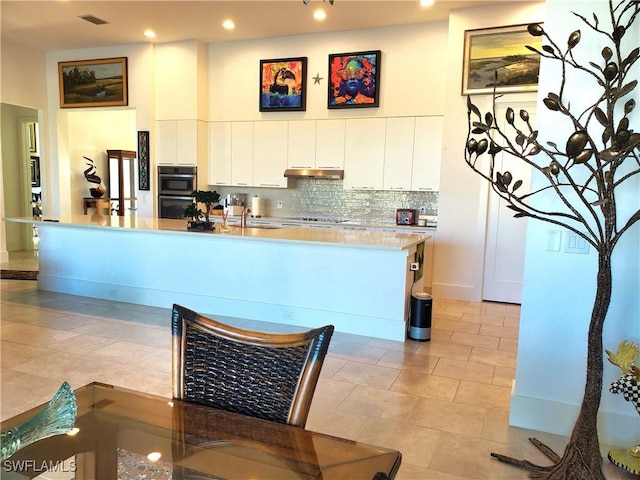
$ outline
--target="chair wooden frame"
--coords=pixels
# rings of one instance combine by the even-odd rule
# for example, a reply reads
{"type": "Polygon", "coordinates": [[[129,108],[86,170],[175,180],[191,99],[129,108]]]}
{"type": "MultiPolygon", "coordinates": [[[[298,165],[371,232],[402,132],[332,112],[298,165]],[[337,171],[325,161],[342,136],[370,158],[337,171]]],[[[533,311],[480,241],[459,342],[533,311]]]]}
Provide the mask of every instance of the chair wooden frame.
{"type": "Polygon", "coordinates": [[[334,328],[333,324],[297,333],[268,333],[237,328],[204,316],[182,306],[174,304],[172,314],[173,398],[209,406],[304,428],[321,369],[334,328]]]}

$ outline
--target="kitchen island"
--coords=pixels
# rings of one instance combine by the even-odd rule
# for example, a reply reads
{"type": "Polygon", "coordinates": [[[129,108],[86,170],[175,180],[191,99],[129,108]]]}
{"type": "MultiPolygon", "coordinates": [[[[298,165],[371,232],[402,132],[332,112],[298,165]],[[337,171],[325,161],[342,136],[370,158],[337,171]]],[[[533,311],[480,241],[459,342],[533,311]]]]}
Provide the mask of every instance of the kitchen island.
{"type": "Polygon", "coordinates": [[[187,232],[185,220],[179,220],[93,215],[81,215],[38,221],[28,218],[5,219],[11,222],[36,223],[40,237],[38,287],[42,290],[169,308],[176,303],[209,315],[250,319],[310,327],[333,323],[337,331],[403,341],[405,337],[409,301],[412,291],[422,291],[422,278],[415,279],[410,263],[422,261],[422,248],[429,235],[295,227],[275,228],[243,228],[232,226],[229,232],[187,232]]]}

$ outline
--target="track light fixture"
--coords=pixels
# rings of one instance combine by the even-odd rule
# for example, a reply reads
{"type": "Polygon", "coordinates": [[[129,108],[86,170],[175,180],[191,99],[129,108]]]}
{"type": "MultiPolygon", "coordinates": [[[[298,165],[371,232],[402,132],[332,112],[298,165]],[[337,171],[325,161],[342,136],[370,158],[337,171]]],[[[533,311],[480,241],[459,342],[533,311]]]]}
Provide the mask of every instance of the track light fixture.
{"type": "MultiPolygon", "coordinates": [[[[308,5],[310,1],[311,0],[302,0],[304,5],[308,5]]],[[[328,1],[331,5],[333,5],[334,4],[334,0],[329,0],[328,1]]],[[[324,2],[328,0],[325,0],[322,1],[324,2]]]]}

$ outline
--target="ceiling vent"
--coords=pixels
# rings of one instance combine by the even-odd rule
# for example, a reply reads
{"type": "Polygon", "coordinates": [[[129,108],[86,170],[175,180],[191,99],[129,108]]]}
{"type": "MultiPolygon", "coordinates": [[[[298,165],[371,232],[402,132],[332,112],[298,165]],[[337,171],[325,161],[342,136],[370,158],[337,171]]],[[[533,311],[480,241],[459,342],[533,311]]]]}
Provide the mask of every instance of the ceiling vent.
{"type": "Polygon", "coordinates": [[[99,18],[89,14],[90,15],[83,15],[78,18],[80,18],[86,21],[96,25],[100,25],[107,24],[108,22],[99,18]]]}

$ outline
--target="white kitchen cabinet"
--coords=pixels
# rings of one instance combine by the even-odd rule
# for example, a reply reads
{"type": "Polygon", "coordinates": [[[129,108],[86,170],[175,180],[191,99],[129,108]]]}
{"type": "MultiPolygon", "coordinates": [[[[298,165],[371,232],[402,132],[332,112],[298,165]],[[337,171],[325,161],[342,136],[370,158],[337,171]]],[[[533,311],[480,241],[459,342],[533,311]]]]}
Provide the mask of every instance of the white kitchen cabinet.
{"type": "Polygon", "coordinates": [[[316,124],[315,155],[315,168],[322,169],[343,169],[345,164],[345,146],[346,124],[345,119],[330,119],[328,120],[317,120],[316,124]]]}
{"type": "Polygon", "coordinates": [[[344,189],[355,190],[382,190],[383,184],[383,179],[385,148],[386,118],[367,118],[365,119],[347,119],[345,127],[345,154],[344,189]]]}
{"type": "Polygon", "coordinates": [[[411,190],[420,191],[439,191],[439,185],[442,151],[443,125],[443,116],[430,116],[428,117],[416,117],[415,122],[415,129],[413,159],[413,163],[411,179],[411,190]]]}
{"type": "Polygon", "coordinates": [[[316,120],[294,120],[288,122],[287,168],[298,169],[303,168],[312,169],[316,168],[316,120]]]}
{"type": "Polygon", "coordinates": [[[411,190],[412,169],[413,161],[415,117],[392,117],[387,119],[386,126],[385,155],[384,160],[383,189],[387,190],[400,191],[411,190]]]}
{"type": "Polygon", "coordinates": [[[209,154],[208,185],[231,185],[232,152],[231,151],[231,122],[209,122],[209,154]]]}
{"type": "Polygon", "coordinates": [[[204,162],[203,156],[206,156],[207,147],[206,142],[206,122],[195,120],[162,120],[156,122],[156,135],[157,163],[161,165],[189,165],[198,166],[199,160],[204,162]]]}
{"type": "Polygon", "coordinates": [[[254,181],[253,173],[254,153],[253,130],[254,126],[254,122],[233,122],[231,126],[231,184],[238,186],[252,186],[254,181]]]}
{"type": "Polygon", "coordinates": [[[156,140],[157,162],[159,164],[177,165],[177,136],[176,121],[172,120],[156,121],[156,140]]]}
{"type": "Polygon", "coordinates": [[[287,188],[287,178],[283,177],[287,166],[288,138],[288,121],[262,121],[260,122],[255,122],[253,128],[253,185],[260,187],[283,188],[287,188]]]}

